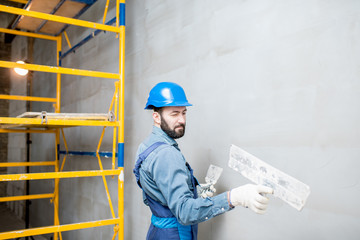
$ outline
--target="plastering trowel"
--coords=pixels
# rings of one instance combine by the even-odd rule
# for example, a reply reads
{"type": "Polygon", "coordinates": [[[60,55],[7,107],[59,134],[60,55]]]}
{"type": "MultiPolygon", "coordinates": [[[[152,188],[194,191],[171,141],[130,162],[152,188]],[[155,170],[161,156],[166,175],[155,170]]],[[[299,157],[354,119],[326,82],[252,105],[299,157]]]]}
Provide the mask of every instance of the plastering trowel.
{"type": "Polygon", "coordinates": [[[281,199],[299,211],[303,208],[310,193],[310,187],[298,180],[292,177],[273,167],[247,152],[236,146],[232,145],[230,149],[230,158],[228,163],[229,167],[240,173],[242,175],[256,184],[263,185],[270,187],[274,190],[274,196],[281,199]]]}

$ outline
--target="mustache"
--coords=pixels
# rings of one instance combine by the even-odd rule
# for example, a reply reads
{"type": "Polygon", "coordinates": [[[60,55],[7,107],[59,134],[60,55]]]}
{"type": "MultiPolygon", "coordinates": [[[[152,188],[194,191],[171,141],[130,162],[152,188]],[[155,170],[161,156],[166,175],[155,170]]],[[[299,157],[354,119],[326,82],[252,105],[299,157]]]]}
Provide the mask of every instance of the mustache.
{"type": "Polygon", "coordinates": [[[177,128],[180,127],[185,128],[185,124],[180,124],[178,125],[177,125],[173,128],[177,128]]]}

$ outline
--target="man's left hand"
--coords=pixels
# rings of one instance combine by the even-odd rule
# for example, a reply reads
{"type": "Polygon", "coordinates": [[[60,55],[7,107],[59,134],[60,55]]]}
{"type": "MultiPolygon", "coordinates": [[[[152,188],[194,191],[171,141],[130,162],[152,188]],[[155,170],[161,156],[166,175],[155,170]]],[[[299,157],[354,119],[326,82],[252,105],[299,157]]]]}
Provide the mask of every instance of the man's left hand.
{"type": "Polygon", "coordinates": [[[212,197],[216,191],[216,190],[213,184],[209,183],[203,183],[205,184],[201,184],[197,185],[197,190],[198,196],[202,197],[203,198],[212,197]]]}

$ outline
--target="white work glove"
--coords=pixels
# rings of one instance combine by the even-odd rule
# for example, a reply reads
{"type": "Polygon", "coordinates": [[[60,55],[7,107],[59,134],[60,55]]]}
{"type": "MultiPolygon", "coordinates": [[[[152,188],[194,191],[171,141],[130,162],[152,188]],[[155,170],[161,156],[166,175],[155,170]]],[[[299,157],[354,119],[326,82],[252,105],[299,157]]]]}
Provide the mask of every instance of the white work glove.
{"type": "Polygon", "coordinates": [[[261,185],[259,185],[247,184],[231,190],[229,196],[230,194],[230,202],[233,206],[237,206],[240,205],[244,207],[248,207],[256,213],[260,214],[264,214],[269,200],[265,195],[266,194],[273,194],[273,190],[272,188],[261,185]]]}
{"type": "Polygon", "coordinates": [[[198,196],[203,198],[212,197],[216,191],[216,190],[213,184],[209,183],[203,183],[205,184],[201,184],[197,185],[197,192],[198,196]]]}

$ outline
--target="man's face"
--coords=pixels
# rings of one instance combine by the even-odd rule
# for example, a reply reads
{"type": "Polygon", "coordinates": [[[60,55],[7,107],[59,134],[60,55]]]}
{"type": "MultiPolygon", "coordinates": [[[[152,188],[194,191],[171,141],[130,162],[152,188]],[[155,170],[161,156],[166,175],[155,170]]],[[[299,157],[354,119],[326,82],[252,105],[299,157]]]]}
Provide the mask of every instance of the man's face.
{"type": "Polygon", "coordinates": [[[186,114],[187,110],[186,107],[164,107],[161,112],[161,114],[156,113],[159,115],[160,123],[159,125],[164,132],[170,137],[174,139],[180,138],[185,135],[186,118],[186,114]]]}

